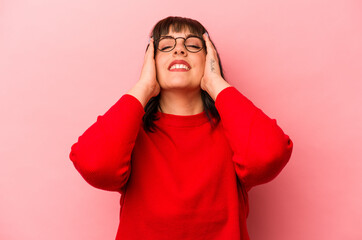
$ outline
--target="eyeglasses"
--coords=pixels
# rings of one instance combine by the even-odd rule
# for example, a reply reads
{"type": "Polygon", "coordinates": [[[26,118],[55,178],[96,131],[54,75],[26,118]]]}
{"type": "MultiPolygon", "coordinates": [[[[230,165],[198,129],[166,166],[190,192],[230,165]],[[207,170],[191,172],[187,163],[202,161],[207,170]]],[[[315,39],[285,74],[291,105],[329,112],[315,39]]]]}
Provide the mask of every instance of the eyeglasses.
{"type": "Polygon", "coordinates": [[[185,38],[183,37],[179,37],[175,38],[171,36],[164,36],[160,38],[155,42],[157,45],[157,49],[163,52],[168,52],[172,51],[175,47],[177,43],[176,40],[180,38],[185,40],[184,41],[184,45],[187,51],[194,53],[201,51],[205,46],[205,42],[202,38],[198,36],[191,35],[185,38]]]}

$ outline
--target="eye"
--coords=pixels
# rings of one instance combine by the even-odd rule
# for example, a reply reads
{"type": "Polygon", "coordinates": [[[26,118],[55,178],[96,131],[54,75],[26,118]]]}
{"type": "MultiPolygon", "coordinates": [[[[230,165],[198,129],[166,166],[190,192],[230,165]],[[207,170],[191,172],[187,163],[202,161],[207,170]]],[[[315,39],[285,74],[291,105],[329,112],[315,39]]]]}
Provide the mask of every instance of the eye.
{"type": "Polygon", "coordinates": [[[175,41],[173,38],[168,37],[164,37],[159,40],[158,49],[162,51],[169,51],[173,48],[175,41]]]}
{"type": "Polygon", "coordinates": [[[167,47],[162,47],[161,50],[163,51],[171,48],[171,46],[165,46],[167,47]]]}
{"type": "Polygon", "coordinates": [[[202,47],[195,45],[187,45],[188,48],[192,48],[199,49],[202,47]]]}
{"type": "Polygon", "coordinates": [[[195,52],[196,52],[202,49],[203,43],[201,39],[200,38],[193,36],[191,36],[187,38],[185,44],[186,48],[190,50],[188,51],[195,52]]]}

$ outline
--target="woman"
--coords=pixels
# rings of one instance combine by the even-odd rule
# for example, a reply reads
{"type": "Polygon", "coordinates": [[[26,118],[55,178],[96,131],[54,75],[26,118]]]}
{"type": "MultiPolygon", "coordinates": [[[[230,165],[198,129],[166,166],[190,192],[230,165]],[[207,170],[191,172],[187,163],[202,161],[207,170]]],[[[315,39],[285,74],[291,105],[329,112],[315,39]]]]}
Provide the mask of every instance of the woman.
{"type": "Polygon", "coordinates": [[[152,32],[149,46],[147,48],[140,79],[128,93],[123,95],[112,107],[81,135],[71,149],[70,157],[76,168],[88,183],[97,188],[121,192],[120,222],[116,239],[249,239],[246,224],[248,212],[248,192],[253,186],[271,181],[289,161],[294,143],[287,137],[274,120],[267,116],[235,88],[225,81],[219,56],[204,27],[198,22],[192,19],[177,17],[169,17],[158,22],[152,32]]]}

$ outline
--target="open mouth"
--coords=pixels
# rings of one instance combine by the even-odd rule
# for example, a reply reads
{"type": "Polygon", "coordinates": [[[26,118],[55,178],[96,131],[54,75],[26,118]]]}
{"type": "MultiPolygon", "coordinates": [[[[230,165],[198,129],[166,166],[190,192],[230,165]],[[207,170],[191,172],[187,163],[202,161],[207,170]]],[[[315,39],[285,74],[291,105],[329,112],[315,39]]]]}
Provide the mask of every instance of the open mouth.
{"type": "Polygon", "coordinates": [[[192,68],[191,67],[186,61],[182,60],[176,60],[174,61],[169,65],[168,70],[171,71],[188,71],[192,68]]]}
{"type": "Polygon", "coordinates": [[[183,64],[175,64],[168,70],[173,71],[188,71],[190,68],[183,64]]]}

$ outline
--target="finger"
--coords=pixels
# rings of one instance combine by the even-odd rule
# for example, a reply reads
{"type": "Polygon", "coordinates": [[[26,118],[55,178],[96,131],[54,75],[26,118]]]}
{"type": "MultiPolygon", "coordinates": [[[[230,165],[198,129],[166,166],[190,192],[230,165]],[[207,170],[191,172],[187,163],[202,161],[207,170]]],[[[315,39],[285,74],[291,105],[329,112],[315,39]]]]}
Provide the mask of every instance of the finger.
{"type": "Polygon", "coordinates": [[[153,37],[150,37],[149,41],[149,45],[153,48],[154,44],[153,46],[154,41],[153,37]]]}
{"type": "Polygon", "coordinates": [[[146,50],[146,57],[145,55],[146,59],[148,55],[149,58],[153,58],[154,52],[154,43],[153,43],[154,41],[152,36],[149,40],[149,43],[146,50]]]}
{"type": "Polygon", "coordinates": [[[206,31],[203,35],[204,41],[205,39],[206,47],[213,50],[214,50],[213,44],[212,44],[208,34],[206,31]]]}
{"type": "Polygon", "coordinates": [[[153,39],[151,36],[148,41],[148,45],[149,47],[153,47],[153,39]]]}
{"type": "Polygon", "coordinates": [[[206,33],[204,34],[203,35],[203,36],[205,40],[206,47],[207,53],[207,57],[216,59],[216,61],[218,61],[217,56],[217,52],[207,33],[206,33]]]}
{"type": "Polygon", "coordinates": [[[203,35],[203,37],[205,41],[209,40],[209,36],[207,32],[206,31],[203,35]]]}

